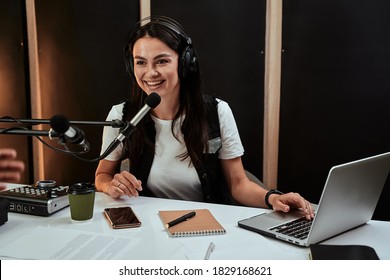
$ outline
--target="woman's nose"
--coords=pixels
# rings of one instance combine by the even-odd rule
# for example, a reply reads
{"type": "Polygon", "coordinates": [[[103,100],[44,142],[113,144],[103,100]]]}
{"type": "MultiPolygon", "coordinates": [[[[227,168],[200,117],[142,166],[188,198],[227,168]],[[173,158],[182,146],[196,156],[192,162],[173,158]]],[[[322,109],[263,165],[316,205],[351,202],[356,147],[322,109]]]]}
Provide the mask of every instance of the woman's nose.
{"type": "Polygon", "coordinates": [[[145,73],[149,76],[154,76],[158,75],[158,72],[155,66],[153,65],[149,66],[147,69],[147,73],[145,73]]]}

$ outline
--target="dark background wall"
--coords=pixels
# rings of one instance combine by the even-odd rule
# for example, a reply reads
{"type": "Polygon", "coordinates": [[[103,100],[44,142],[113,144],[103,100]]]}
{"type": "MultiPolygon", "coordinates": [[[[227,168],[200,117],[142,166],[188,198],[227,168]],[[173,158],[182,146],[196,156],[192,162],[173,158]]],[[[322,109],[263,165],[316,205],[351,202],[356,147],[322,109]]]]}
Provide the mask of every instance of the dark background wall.
{"type": "MultiPolygon", "coordinates": [[[[390,150],[389,114],[389,85],[386,79],[390,69],[389,14],[390,5],[384,0],[377,0],[374,5],[366,1],[316,1],[284,0],[283,21],[283,44],[280,149],[278,186],[283,191],[298,191],[314,202],[318,200],[328,172],[331,166],[390,150]]],[[[112,104],[120,102],[128,95],[132,82],[126,74],[123,62],[122,46],[127,30],[139,20],[139,1],[119,0],[114,2],[101,0],[75,1],[36,0],[37,25],[43,114],[47,118],[59,113],[65,114],[70,120],[104,120],[112,104]]],[[[265,7],[266,1],[244,1],[234,0],[218,1],[202,0],[196,1],[166,0],[151,2],[152,14],[170,16],[180,21],[192,39],[198,54],[206,91],[228,101],[234,112],[246,152],[243,159],[246,168],[261,179],[262,173],[265,7]]],[[[25,16],[23,12],[23,1],[0,0],[1,22],[1,62],[12,57],[13,71],[17,77],[7,89],[1,88],[1,104],[18,104],[11,113],[7,105],[1,105],[1,115],[10,114],[15,117],[30,117],[29,105],[28,70],[25,51],[20,44],[25,37],[25,16]]],[[[63,185],[80,181],[93,181],[96,165],[44,148],[46,179],[54,179],[63,185]]],[[[101,141],[101,127],[81,127],[85,132],[93,149],[84,157],[93,158],[98,157],[101,141]]],[[[389,188],[387,184],[375,217],[389,220],[386,207],[389,202],[389,188]]],[[[30,158],[28,137],[16,137],[19,149],[26,159],[30,158]]],[[[4,139],[12,136],[0,136],[0,142],[4,139]]],[[[32,171],[35,165],[29,164],[32,171]]]]}
{"type": "Polygon", "coordinates": [[[190,1],[175,0],[157,1],[151,1],[151,14],[169,16],[180,22],[192,39],[199,58],[200,67],[203,77],[205,91],[209,94],[217,96],[227,101],[233,110],[245,150],[243,160],[245,168],[260,178],[262,177],[263,144],[264,68],[265,20],[265,1],[252,0],[243,2],[235,0],[223,1],[223,8],[220,1],[198,0],[195,5],[190,1]]]}
{"type": "MultiPolygon", "coordinates": [[[[64,114],[70,120],[104,120],[112,104],[118,103],[128,96],[132,82],[125,71],[122,52],[122,45],[127,32],[139,19],[139,8],[138,1],[123,0],[112,3],[104,0],[94,1],[62,1],[36,0],[36,11],[43,118],[50,118],[56,114],[64,114]]],[[[189,2],[170,0],[168,1],[151,1],[152,14],[168,15],[180,21],[193,40],[198,54],[203,74],[205,92],[227,100],[234,111],[246,151],[244,161],[247,169],[261,177],[262,167],[263,94],[264,56],[265,1],[251,1],[244,5],[238,1],[226,1],[224,12],[220,9],[218,1],[198,1],[196,7],[189,2]],[[198,19],[202,13],[202,20],[198,19]]],[[[44,147],[44,166],[46,179],[54,179],[61,184],[68,184],[77,181],[92,181],[97,163],[89,163],[44,147]]],[[[91,151],[83,157],[90,159],[98,156],[101,142],[101,128],[87,126],[82,127],[91,145],[91,151]]],[[[56,146],[56,141],[45,140],[50,144],[56,146]]]]}
{"type": "MultiPolygon", "coordinates": [[[[279,184],[282,189],[293,189],[305,194],[313,201],[318,201],[329,170],[331,166],[390,151],[390,129],[389,125],[390,85],[389,81],[390,65],[390,19],[388,15],[390,11],[390,2],[383,0],[371,1],[314,1],[290,0],[284,1],[283,22],[283,51],[280,147],[279,184]]],[[[386,219],[390,219],[387,209],[390,201],[390,187],[388,182],[382,195],[375,217],[386,219]]]]}
{"type": "MultiPolygon", "coordinates": [[[[113,2],[104,0],[82,1],[61,1],[37,0],[36,5],[37,30],[38,38],[40,77],[42,96],[43,118],[49,118],[57,114],[64,114],[69,120],[96,121],[104,121],[112,105],[121,102],[128,96],[131,85],[131,81],[125,71],[122,50],[124,40],[128,30],[138,21],[139,6],[137,1],[122,0],[113,2]]],[[[53,179],[63,185],[83,181],[94,181],[94,173],[97,163],[84,162],[74,157],[45,148],[45,173],[48,179],[53,179]]],[[[82,157],[89,159],[98,158],[100,151],[102,127],[96,126],[78,126],[84,131],[91,146],[90,152],[82,157]]],[[[55,145],[56,141],[50,143],[55,145]]]]}

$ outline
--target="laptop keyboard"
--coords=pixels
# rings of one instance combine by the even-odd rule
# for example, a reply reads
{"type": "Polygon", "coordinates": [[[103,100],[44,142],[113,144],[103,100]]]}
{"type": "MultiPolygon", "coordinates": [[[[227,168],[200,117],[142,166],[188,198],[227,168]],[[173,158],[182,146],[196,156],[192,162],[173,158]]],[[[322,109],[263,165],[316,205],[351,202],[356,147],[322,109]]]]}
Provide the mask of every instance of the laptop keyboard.
{"type": "Polygon", "coordinates": [[[310,230],[310,228],[312,224],[312,220],[307,220],[307,219],[303,217],[296,220],[280,225],[270,229],[271,230],[296,238],[303,240],[307,237],[310,230]]]}

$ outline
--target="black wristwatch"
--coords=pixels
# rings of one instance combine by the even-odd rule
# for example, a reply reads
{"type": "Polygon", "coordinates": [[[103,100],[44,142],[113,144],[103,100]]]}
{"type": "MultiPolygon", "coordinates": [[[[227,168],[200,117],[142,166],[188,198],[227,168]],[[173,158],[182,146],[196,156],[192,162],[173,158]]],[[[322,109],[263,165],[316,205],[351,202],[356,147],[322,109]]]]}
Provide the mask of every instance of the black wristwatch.
{"type": "Polygon", "coordinates": [[[267,208],[273,209],[273,207],[269,202],[269,196],[272,194],[277,194],[282,195],[283,193],[275,189],[272,189],[268,191],[265,196],[265,204],[269,207],[267,208]]]}

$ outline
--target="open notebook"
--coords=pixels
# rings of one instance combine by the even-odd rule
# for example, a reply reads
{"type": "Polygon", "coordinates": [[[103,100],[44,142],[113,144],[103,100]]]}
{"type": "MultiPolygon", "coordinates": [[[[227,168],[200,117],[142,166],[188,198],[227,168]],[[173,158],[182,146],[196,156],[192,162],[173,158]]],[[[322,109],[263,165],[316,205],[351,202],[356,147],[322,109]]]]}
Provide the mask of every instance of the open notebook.
{"type": "Polygon", "coordinates": [[[168,233],[173,237],[201,236],[204,235],[217,235],[224,234],[227,232],[220,223],[216,219],[208,209],[198,209],[194,210],[177,210],[159,211],[159,215],[164,225],[190,212],[194,211],[196,214],[193,218],[189,219],[174,226],[167,228],[168,233]]]}

